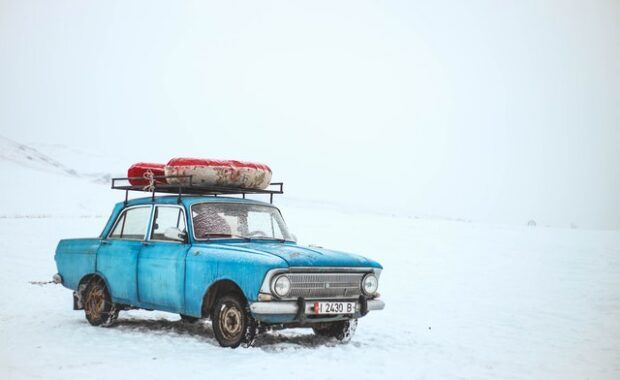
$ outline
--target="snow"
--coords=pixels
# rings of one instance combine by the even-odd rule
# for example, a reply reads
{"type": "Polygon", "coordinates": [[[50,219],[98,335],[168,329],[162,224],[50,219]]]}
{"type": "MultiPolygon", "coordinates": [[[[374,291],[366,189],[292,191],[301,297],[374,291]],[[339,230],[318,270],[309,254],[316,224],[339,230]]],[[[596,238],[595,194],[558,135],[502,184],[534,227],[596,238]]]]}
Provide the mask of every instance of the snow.
{"type": "Polygon", "coordinates": [[[53,379],[82,378],[216,378],[245,376],[251,378],[497,378],[620,379],[620,232],[485,225],[452,221],[419,219],[308,206],[290,200],[278,202],[289,227],[303,243],[354,252],[376,259],[385,266],[379,288],[387,308],[361,319],[355,336],[348,346],[313,336],[310,330],[298,329],[273,332],[259,338],[254,348],[231,350],[218,347],[208,322],[194,326],[180,322],[177,314],[141,311],[122,312],[116,327],[95,329],[87,323],[81,311],[72,311],[71,291],[58,285],[29,283],[50,280],[55,271],[53,252],[60,238],[95,236],[100,232],[113,205],[124,196],[84,176],[24,165],[21,155],[0,161],[0,169],[23,185],[19,190],[3,188],[0,207],[0,377],[4,379],[37,378],[53,379]]]}

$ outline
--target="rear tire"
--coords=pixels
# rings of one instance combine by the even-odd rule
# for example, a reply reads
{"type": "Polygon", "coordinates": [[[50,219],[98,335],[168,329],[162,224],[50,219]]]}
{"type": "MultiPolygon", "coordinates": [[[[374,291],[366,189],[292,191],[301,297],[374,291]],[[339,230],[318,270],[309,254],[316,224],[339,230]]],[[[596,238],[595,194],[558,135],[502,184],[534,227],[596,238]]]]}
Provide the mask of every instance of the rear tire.
{"type": "Polygon", "coordinates": [[[256,323],[247,310],[245,301],[238,295],[233,293],[225,295],[218,299],[211,313],[212,325],[215,337],[221,347],[226,347],[235,348],[243,343],[247,346],[252,346],[256,333],[256,323]]]}
{"type": "Polygon", "coordinates": [[[118,316],[119,311],[112,301],[108,290],[103,279],[96,277],[89,282],[84,292],[83,298],[83,302],[86,318],[91,325],[96,326],[108,327],[112,325],[118,316]]]}
{"type": "Polygon", "coordinates": [[[334,338],[343,343],[348,343],[352,338],[357,328],[358,320],[356,319],[332,322],[321,324],[314,327],[313,328],[314,333],[319,336],[329,337],[334,338]]]}

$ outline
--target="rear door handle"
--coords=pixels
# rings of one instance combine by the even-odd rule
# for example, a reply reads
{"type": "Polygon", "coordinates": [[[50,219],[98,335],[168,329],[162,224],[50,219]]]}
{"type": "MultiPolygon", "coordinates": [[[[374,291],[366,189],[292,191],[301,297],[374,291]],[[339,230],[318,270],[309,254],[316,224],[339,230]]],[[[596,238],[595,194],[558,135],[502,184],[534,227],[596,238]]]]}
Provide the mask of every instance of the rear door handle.
{"type": "Polygon", "coordinates": [[[101,245],[109,245],[110,243],[110,242],[106,240],[102,240],[101,243],[101,245]]]}
{"type": "Polygon", "coordinates": [[[150,246],[152,243],[151,242],[143,241],[142,244],[144,246],[150,246]]]}

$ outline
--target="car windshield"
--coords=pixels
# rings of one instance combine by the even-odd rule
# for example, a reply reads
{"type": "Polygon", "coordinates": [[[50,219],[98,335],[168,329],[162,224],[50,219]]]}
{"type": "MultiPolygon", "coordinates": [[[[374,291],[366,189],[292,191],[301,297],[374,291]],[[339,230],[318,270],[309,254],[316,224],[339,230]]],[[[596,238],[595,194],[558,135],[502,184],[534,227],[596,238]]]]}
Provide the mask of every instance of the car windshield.
{"type": "Polygon", "coordinates": [[[192,205],[191,209],[195,238],[201,240],[224,238],[275,240],[288,241],[292,239],[278,209],[274,207],[243,203],[218,203],[209,202],[192,205]]]}

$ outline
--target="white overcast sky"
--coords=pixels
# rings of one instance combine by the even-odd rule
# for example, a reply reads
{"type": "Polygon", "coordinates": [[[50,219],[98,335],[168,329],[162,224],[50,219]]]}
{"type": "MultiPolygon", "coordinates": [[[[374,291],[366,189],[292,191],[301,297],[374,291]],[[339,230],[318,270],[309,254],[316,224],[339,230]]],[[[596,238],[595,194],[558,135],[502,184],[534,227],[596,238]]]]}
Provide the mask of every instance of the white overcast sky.
{"type": "Polygon", "coordinates": [[[214,1],[60,1],[0,0],[0,134],[21,142],[61,143],[136,160],[164,161],[176,155],[265,161],[273,167],[275,180],[285,180],[289,196],[348,203],[402,214],[459,217],[483,222],[524,224],[531,218],[542,224],[620,229],[620,1],[214,1]]]}

